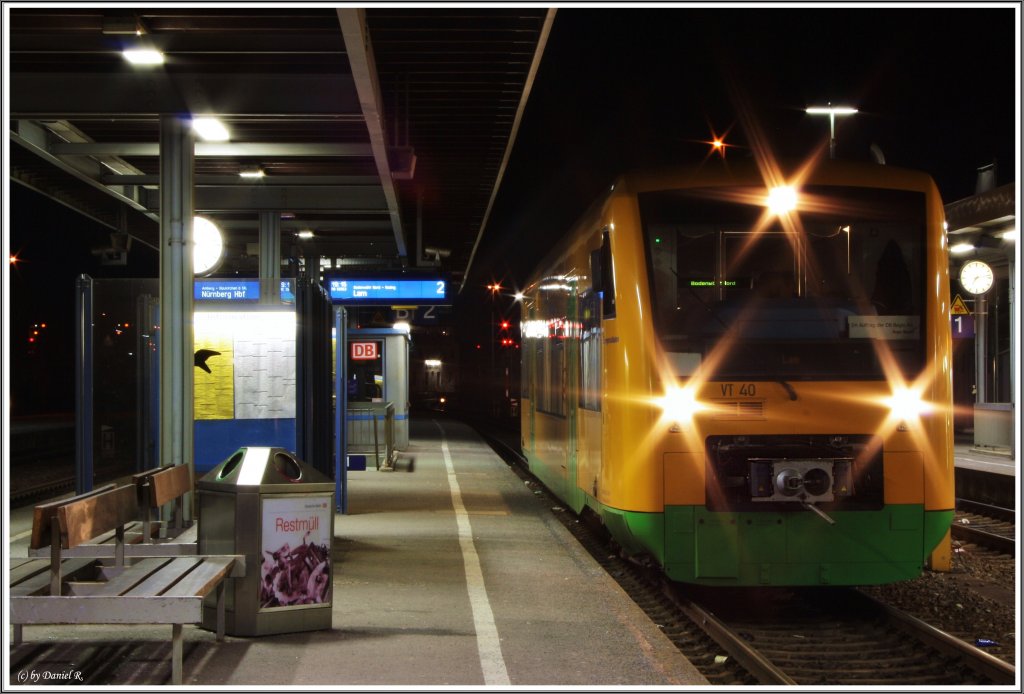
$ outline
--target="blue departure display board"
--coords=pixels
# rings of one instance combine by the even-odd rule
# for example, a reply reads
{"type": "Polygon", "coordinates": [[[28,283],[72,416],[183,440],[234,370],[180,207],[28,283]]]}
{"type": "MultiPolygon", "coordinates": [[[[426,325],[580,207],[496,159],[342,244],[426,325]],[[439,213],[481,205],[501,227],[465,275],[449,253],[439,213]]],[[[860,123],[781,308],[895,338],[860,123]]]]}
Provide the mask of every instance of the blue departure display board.
{"type": "Polygon", "coordinates": [[[280,280],[280,294],[282,302],[289,303],[295,303],[295,296],[292,287],[292,280],[280,280]]]}
{"type": "Polygon", "coordinates": [[[194,284],[194,300],[199,301],[258,301],[260,297],[260,280],[197,280],[194,284]]]}
{"type": "Polygon", "coordinates": [[[387,303],[410,301],[421,302],[445,302],[447,298],[447,281],[440,279],[385,279],[363,278],[330,278],[328,282],[328,291],[332,301],[346,303],[350,302],[387,303]]]}

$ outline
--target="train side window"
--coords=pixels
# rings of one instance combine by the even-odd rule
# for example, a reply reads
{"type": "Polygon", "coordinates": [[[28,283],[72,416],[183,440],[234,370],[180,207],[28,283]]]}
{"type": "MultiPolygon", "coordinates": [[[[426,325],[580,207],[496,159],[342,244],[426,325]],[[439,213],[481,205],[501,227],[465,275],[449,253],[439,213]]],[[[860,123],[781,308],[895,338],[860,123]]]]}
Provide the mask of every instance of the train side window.
{"type": "Polygon", "coordinates": [[[564,340],[550,334],[548,337],[538,340],[537,355],[537,373],[539,386],[537,396],[538,409],[545,413],[564,416],[567,410],[565,387],[565,357],[564,340]]]}
{"type": "Polygon", "coordinates": [[[591,273],[593,290],[602,297],[603,318],[615,318],[615,298],[609,230],[605,227],[602,231],[602,244],[599,250],[591,252],[591,273]]]}
{"type": "Polygon", "coordinates": [[[600,411],[601,342],[600,319],[601,300],[598,295],[591,292],[582,297],[580,302],[582,330],[580,356],[580,380],[579,405],[583,410],[600,411]]]}

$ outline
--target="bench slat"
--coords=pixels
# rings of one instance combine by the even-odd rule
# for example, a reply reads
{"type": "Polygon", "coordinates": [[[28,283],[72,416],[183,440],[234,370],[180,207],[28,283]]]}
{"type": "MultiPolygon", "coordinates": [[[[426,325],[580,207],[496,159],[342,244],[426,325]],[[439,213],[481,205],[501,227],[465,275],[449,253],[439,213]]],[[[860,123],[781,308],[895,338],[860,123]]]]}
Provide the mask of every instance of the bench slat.
{"type": "Polygon", "coordinates": [[[227,576],[231,570],[234,560],[230,557],[203,557],[202,564],[195,568],[182,580],[162,594],[167,597],[195,595],[204,597],[215,588],[217,584],[227,576]]]}
{"type": "Polygon", "coordinates": [[[162,469],[149,477],[150,497],[149,502],[152,507],[161,507],[176,498],[192,490],[192,481],[191,472],[188,465],[175,465],[175,466],[162,469]]]}
{"type": "Polygon", "coordinates": [[[194,624],[202,621],[202,609],[203,599],[199,597],[129,597],[123,596],[10,596],[10,624],[194,624]]]}
{"type": "Polygon", "coordinates": [[[159,595],[180,580],[186,574],[199,564],[201,559],[193,556],[176,558],[142,582],[123,594],[127,596],[154,596],[159,595]]]}
{"type": "MultiPolygon", "coordinates": [[[[47,560],[33,560],[43,569],[33,573],[16,577],[13,570],[9,581],[10,595],[29,596],[48,591],[50,583],[50,577],[49,568],[51,563],[47,560]]],[[[79,558],[62,562],[62,574],[66,580],[75,578],[86,570],[92,568],[96,561],[91,558],[79,558]]]]}
{"type": "Polygon", "coordinates": [[[15,566],[12,565],[9,573],[8,580],[9,585],[14,585],[42,571],[48,571],[50,566],[50,561],[47,559],[32,559],[15,566]]]}
{"type": "Polygon", "coordinates": [[[115,488],[116,484],[110,483],[83,494],[38,505],[33,509],[33,520],[29,548],[36,549],[48,546],[50,541],[51,518],[55,516],[58,507],[107,492],[115,488]]]}
{"type": "Polygon", "coordinates": [[[60,506],[57,511],[64,549],[69,549],[84,543],[97,536],[134,521],[138,515],[138,505],[135,488],[124,486],[72,503],[60,506]]]}
{"type": "Polygon", "coordinates": [[[97,583],[96,589],[90,592],[90,596],[97,595],[115,596],[126,593],[144,581],[171,562],[172,558],[147,558],[125,569],[120,573],[107,581],[97,583]]]}

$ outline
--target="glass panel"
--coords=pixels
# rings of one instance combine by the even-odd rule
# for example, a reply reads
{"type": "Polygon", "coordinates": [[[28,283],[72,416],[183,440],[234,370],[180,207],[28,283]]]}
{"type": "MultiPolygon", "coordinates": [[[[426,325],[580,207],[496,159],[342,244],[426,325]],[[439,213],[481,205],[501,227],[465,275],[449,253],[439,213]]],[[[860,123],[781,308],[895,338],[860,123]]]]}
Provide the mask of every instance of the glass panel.
{"type": "Polygon", "coordinates": [[[159,459],[159,311],[158,306],[159,280],[97,279],[93,281],[93,375],[94,393],[93,428],[94,480],[100,481],[155,466],[159,459]]]}
{"type": "Polygon", "coordinates": [[[924,197],[920,193],[845,187],[811,187],[801,192],[808,209],[798,214],[795,229],[765,215],[763,207],[724,200],[712,190],[663,191],[639,196],[651,277],[656,326],[667,348],[679,363],[698,363],[719,348],[716,378],[825,379],[884,379],[879,352],[889,351],[908,377],[923,367],[924,243],[924,197]]]}
{"type": "Polygon", "coordinates": [[[600,316],[601,301],[599,295],[592,293],[581,298],[580,302],[582,335],[580,355],[581,369],[580,408],[600,412],[601,345],[600,316]]]}

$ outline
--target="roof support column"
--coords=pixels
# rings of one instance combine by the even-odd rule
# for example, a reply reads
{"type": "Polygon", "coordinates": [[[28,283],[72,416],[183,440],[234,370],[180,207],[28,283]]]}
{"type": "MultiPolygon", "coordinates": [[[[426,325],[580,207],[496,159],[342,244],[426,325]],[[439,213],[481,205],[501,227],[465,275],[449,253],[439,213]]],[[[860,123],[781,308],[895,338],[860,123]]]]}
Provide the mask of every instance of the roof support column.
{"type": "Polygon", "coordinates": [[[259,216],[259,278],[263,280],[261,296],[267,295],[269,301],[277,302],[280,295],[281,237],[280,213],[276,211],[260,211],[259,216]]]}
{"type": "MultiPolygon", "coordinates": [[[[194,465],[193,436],[194,417],[193,386],[194,353],[193,344],[193,223],[194,134],[189,122],[181,116],[164,114],[160,119],[160,306],[161,313],[160,366],[160,465],[194,465]]],[[[185,504],[186,516],[191,516],[189,502],[185,504]]]]}
{"type": "Polygon", "coordinates": [[[264,279],[280,279],[281,253],[280,222],[280,213],[275,212],[259,212],[259,278],[264,279]]]}

